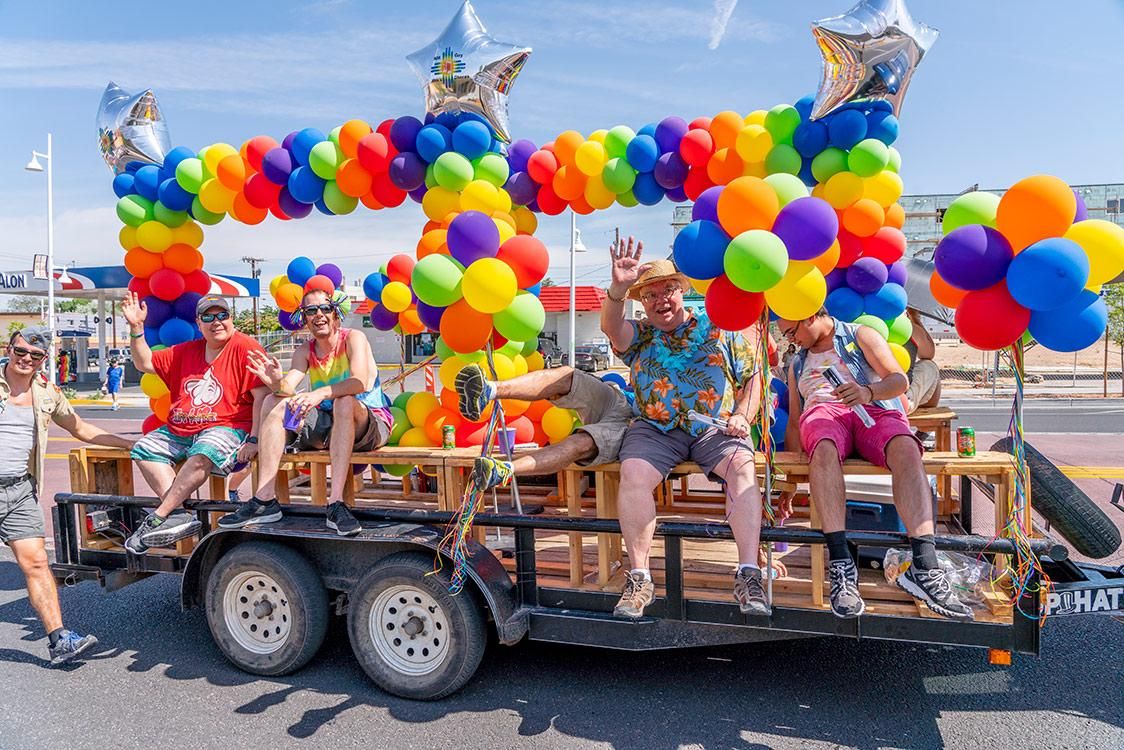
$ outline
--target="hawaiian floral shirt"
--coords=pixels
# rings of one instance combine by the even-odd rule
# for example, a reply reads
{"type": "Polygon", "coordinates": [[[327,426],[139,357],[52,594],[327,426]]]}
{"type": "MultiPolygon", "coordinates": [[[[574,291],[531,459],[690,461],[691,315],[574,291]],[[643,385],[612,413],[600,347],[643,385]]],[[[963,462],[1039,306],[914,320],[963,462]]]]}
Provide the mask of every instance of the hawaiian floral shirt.
{"type": "Polygon", "coordinates": [[[630,321],[634,331],[633,341],[626,351],[617,353],[630,369],[635,398],[635,409],[639,417],[665,432],[679,427],[696,436],[704,432],[708,426],[688,420],[690,410],[714,417],[728,418],[733,409],[737,391],[755,372],[755,354],[743,334],[719,330],[703,313],[692,313],[686,322],[672,332],[663,332],[645,322],[630,321]]]}

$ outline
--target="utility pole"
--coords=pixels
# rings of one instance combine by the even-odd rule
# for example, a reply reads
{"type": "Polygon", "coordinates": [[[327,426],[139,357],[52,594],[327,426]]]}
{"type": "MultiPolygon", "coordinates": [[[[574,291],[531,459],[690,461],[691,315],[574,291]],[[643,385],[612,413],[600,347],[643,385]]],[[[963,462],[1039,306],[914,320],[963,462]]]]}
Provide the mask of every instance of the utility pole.
{"type": "MultiPolygon", "coordinates": [[[[256,280],[260,277],[260,271],[257,264],[264,262],[263,258],[243,256],[241,260],[245,263],[249,264],[251,269],[251,277],[256,280]]],[[[253,327],[255,336],[259,335],[258,302],[258,295],[252,298],[253,320],[253,327]]]]}

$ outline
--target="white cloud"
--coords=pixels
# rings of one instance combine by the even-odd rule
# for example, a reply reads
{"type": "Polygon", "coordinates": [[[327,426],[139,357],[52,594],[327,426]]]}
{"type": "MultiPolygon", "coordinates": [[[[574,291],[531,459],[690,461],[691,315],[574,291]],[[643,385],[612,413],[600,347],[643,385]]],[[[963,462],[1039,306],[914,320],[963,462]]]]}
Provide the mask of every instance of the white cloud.
{"type": "Polygon", "coordinates": [[[737,4],[737,0],[714,0],[714,15],[711,20],[708,48],[712,50],[717,49],[726,33],[728,24],[734,10],[737,4]]]}

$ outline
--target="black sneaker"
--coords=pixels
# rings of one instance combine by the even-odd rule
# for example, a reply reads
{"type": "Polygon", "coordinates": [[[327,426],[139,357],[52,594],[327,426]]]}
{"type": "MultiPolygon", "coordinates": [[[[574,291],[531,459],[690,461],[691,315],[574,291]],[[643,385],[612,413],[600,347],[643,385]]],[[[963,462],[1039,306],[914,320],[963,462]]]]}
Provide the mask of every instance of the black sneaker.
{"type": "Polygon", "coordinates": [[[828,569],[830,584],[830,603],[832,611],[837,617],[848,619],[858,617],[865,611],[865,604],[859,592],[858,585],[858,570],[853,561],[849,559],[830,561],[828,569]]]}
{"type": "Polygon", "coordinates": [[[771,608],[762,581],[762,570],[751,568],[744,568],[737,571],[734,578],[734,594],[742,614],[766,616],[771,615],[771,608]]]}
{"type": "Polygon", "coordinates": [[[929,609],[937,614],[950,619],[969,621],[975,619],[972,610],[966,605],[960,602],[948,581],[947,573],[939,567],[931,569],[919,568],[915,565],[911,565],[906,571],[898,576],[897,581],[898,586],[915,598],[925,603],[929,609]]]}
{"type": "Polygon", "coordinates": [[[494,386],[490,388],[483,369],[477,364],[469,364],[460,370],[455,377],[455,389],[458,395],[458,402],[459,410],[464,417],[472,421],[478,421],[487,407],[494,397],[494,386]]]}
{"type": "Polygon", "coordinates": [[[74,660],[84,652],[95,646],[98,642],[94,635],[81,636],[73,631],[63,630],[58,641],[52,646],[48,646],[51,665],[63,664],[74,660]]]}
{"type": "Polygon", "coordinates": [[[265,502],[252,497],[250,500],[242,504],[235,512],[222,516],[217,523],[220,528],[229,529],[241,528],[249,525],[264,524],[279,521],[283,516],[281,506],[275,498],[265,502]]]}
{"type": "MultiPolygon", "coordinates": [[[[147,548],[170,546],[181,540],[192,536],[198,533],[202,526],[199,520],[191,513],[184,511],[177,511],[157,525],[143,524],[140,530],[140,542],[147,548]]],[[[149,519],[155,518],[154,513],[149,519]]]]}
{"type": "Polygon", "coordinates": [[[359,533],[362,529],[360,524],[343,502],[335,502],[328,505],[327,511],[326,524],[328,528],[335,530],[339,536],[353,536],[359,533]]]}

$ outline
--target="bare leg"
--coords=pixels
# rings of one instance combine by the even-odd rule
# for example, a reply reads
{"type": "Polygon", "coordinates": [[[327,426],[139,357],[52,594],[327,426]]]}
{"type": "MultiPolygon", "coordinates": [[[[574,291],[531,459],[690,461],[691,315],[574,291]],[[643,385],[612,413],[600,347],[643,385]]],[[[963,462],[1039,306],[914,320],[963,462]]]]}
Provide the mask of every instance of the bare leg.
{"type": "Polygon", "coordinates": [[[285,407],[285,401],[269,393],[263,400],[259,433],[259,449],[257,458],[259,475],[259,482],[256,497],[265,501],[273,499],[276,495],[275,486],[280,462],[284,452],[285,440],[285,432],[283,424],[285,407]]]}
{"type": "Polygon", "coordinates": [[[37,537],[11,541],[10,545],[19,566],[25,576],[29,599],[48,633],[63,626],[55,579],[50,571],[44,538],[37,537]]]}
{"type": "Polygon", "coordinates": [[[896,506],[909,535],[914,537],[934,534],[934,525],[932,511],[932,496],[917,446],[912,437],[900,435],[889,441],[886,449],[887,467],[891,470],[893,492],[896,506]]]}
{"type": "Polygon", "coordinates": [[[526,455],[517,457],[512,464],[516,475],[543,475],[554,474],[579,461],[593,457],[597,449],[592,437],[585,432],[577,431],[559,443],[550,445],[526,455]]]}
{"type": "Polygon", "coordinates": [[[823,531],[827,533],[845,530],[845,486],[837,447],[833,440],[821,440],[814,449],[809,468],[809,476],[812,498],[821,516],[823,531]]]}
{"type": "Polygon", "coordinates": [[[656,509],[653,494],[663,477],[652,465],[641,459],[627,459],[621,463],[620,475],[621,480],[618,498],[618,515],[632,569],[649,569],[650,550],[656,523],[656,509]]]}
{"type": "Polygon", "coordinates": [[[176,477],[173,465],[152,461],[137,461],[137,467],[150,488],[157,497],[164,497],[172,485],[176,477]]]}
{"type": "Polygon", "coordinates": [[[356,434],[361,430],[365,430],[370,419],[369,411],[352,396],[345,396],[333,399],[332,406],[333,417],[329,447],[332,472],[329,502],[342,502],[344,490],[351,476],[351,459],[356,434]]]}
{"type": "Polygon", "coordinates": [[[186,499],[192,495],[206,480],[215,466],[209,459],[199,455],[192,455],[185,461],[168,491],[163,496],[162,502],[155,511],[158,516],[166,518],[170,514],[181,507],[186,499]]]}
{"type": "Polygon", "coordinates": [[[716,466],[715,472],[725,480],[728,499],[726,503],[727,520],[733,532],[738,552],[740,564],[757,564],[762,518],[761,493],[757,483],[755,463],[752,453],[746,452],[741,454],[735,453],[716,466]]]}
{"type": "Polygon", "coordinates": [[[557,398],[571,392],[573,368],[564,367],[534,371],[509,380],[497,382],[497,397],[503,399],[533,400],[557,398]]]}

